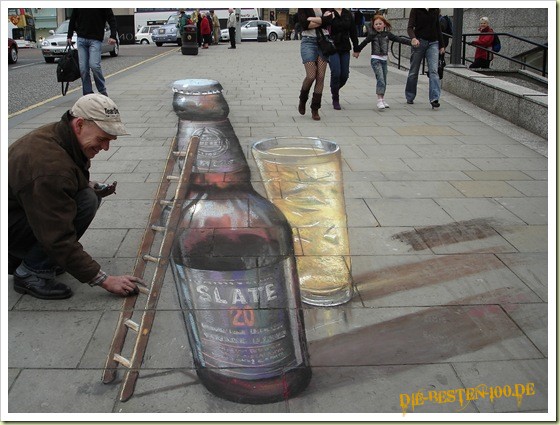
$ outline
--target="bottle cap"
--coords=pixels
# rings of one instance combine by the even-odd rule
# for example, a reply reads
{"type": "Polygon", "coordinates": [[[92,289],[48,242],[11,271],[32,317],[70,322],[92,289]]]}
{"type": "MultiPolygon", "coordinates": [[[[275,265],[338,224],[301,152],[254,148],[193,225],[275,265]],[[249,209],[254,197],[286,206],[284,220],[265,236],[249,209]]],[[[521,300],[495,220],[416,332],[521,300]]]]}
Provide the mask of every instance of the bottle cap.
{"type": "Polygon", "coordinates": [[[172,89],[174,93],[178,93],[195,96],[200,95],[218,94],[222,92],[223,88],[219,82],[215,80],[205,79],[186,79],[182,80],[178,80],[173,83],[172,89]]]}

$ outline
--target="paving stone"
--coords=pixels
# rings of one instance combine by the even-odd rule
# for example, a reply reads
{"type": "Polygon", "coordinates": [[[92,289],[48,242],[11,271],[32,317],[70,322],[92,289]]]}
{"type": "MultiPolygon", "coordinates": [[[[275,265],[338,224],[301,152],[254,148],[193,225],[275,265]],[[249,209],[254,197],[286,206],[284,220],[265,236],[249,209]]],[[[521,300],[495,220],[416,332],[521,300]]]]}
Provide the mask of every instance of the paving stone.
{"type": "MultiPolygon", "coordinates": [[[[318,415],[331,413],[323,419],[354,420],[377,420],[380,413],[399,414],[393,418],[404,420],[414,418],[413,413],[456,413],[459,409],[459,404],[427,403],[413,408],[409,395],[418,391],[425,391],[428,398],[428,389],[435,391],[462,388],[450,365],[443,365],[418,365],[363,367],[314,367],[313,377],[309,387],[298,397],[288,401],[290,413],[302,413],[318,415]],[[332,415],[339,413],[345,415],[332,415]]],[[[472,406],[468,406],[463,412],[477,412],[472,406]]]]}
{"type": "Polygon", "coordinates": [[[473,198],[468,199],[454,198],[440,198],[435,201],[457,222],[474,219],[485,219],[492,220],[497,223],[506,224],[523,224],[524,222],[517,216],[493,199],[473,198]]]}
{"type": "Polygon", "coordinates": [[[527,254],[525,253],[518,253],[514,254],[499,254],[498,257],[530,288],[545,302],[548,300],[548,259],[546,253],[527,254]]]}
{"type": "Polygon", "coordinates": [[[473,305],[471,306],[450,306],[418,308],[355,309],[348,324],[340,323],[337,333],[318,339],[311,339],[309,344],[312,366],[317,367],[365,366],[407,364],[428,364],[452,362],[507,360],[540,357],[540,353],[498,305],[473,305]]]}
{"type": "Polygon", "coordinates": [[[452,219],[437,203],[430,199],[366,199],[366,202],[381,226],[423,226],[449,223],[452,219]],[[419,214],[420,210],[423,213],[419,214]]]}
{"type": "Polygon", "coordinates": [[[467,388],[475,388],[482,384],[495,389],[496,386],[504,387],[509,385],[515,395],[515,384],[521,384],[524,388],[519,387],[518,393],[521,394],[525,388],[525,394],[521,397],[503,397],[490,399],[489,394],[485,397],[479,397],[471,402],[482,412],[529,412],[537,410],[546,410],[550,408],[547,404],[548,392],[547,359],[529,359],[525,360],[514,360],[494,362],[495,361],[453,364],[453,368],[457,371],[458,376],[467,388]],[[534,383],[533,387],[526,388],[527,383],[534,383]],[[534,395],[529,395],[530,391],[534,395]]]}
{"type": "Polygon", "coordinates": [[[548,224],[548,197],[525,197],[519,198],[499,197],[495,200],[498,202],[525,222],[531,225],[548,224]]]}
{"type": "Polygon", "coordinates": [[[111,412],[117,393],[118,387],[111,385],[106,385],[101,382],[99,370],[50,369],[33,370],[23,370],[9,392],[8,399],[8,412],[13,413],[74,413],[78,414],[85,413],[106,413],[111,412]],[[34,391],[29,391],[30,387],[34,391]]]}
{"type": "Polygon", "coordinates": [[[383,198],[399,198],[412,199],[417,198],[462,197],[463,195],[450,184],[447,182],[436,182],[432,181],[428,182],[408,181],[400,181],[398,182],[388,181],[386,182],[373,182],[373,184],[383,198]]]}
{"type": "Polygon", "coordinates": [[[502,181],[523,180],[527,180],[527,174],[519,171],[476,171],[465,171],[464,173],[472,179],[479,181],[502,181]]]}
{"type": "Polygon", "coordinates": [[[518,325],[528,337],[542,353],[546,357],[548,357],[548,322],[549,308],[546,303],[536,303],[532,304],[507,304],[503,305],[506,312],[518,325]]]}
{"type": "Polygon", "coordinates": [[[398,127],[394,129],[399,135],[406,136],[418,135],[425,136],[454,136],[464,134],[446,126],[435,126],[418,126],[398,127]]]}
{"type": "Polygon", "coordinates": [[[57,311],[10,311],[7,318],[10,322],[9,337],[8,366],[23,368],[75,368],[79,363],[81,357],[87,348],[92,335],[101,316],[98,311],[79,312],[57,311]]]}
{"type": "Polygon", "coordinates": [[[547,252],[548,248],[548,235],[547,226],[500,226],[495,228],[502,236],[520,252],[547,252]]]}
{"type": "Polygon", "coordinates": [[[450,184],[460,191],[466,197],[478,198],[515,197],[520,197],[524,195],[512,187],[512,186],[505,182],[499,181],[460,181],[458,182],[450,182],[450,184]]]}
{"type": "Polygon", "coordinates": [[[548,194],[548,185],[546,181],[532,181],[508,181],[507,183],[515,188],[526,196],[533,197],[546,197],[548,194]]]}

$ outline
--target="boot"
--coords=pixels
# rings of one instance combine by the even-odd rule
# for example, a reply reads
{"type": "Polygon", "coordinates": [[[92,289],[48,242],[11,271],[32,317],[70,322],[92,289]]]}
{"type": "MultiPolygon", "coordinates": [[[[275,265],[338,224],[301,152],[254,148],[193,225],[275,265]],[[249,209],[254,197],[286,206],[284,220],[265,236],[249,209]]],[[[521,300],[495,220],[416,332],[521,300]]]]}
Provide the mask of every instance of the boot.
{"type": "Polygon", "coordinates": [[[339,90],[340,89],[331,87],[332,99],[332,104],[334,109],[337,110],[341,110],[341,107],[339,101],[339,90]]]}
{"type": "Polygon", "coordinates": [[[298,110],[301,115],[305,115],[305,106],[309,96],[309,89],[307,90],[302,90],[304,89],[300,90],[299,103],[298,110]]]}
{"type": "Polygon", "coordinates": [[[311,105],[312,117],[313,120],[320,120],[320,117],[318,111],[320,109],[321,105],[322,93],[314,93],[313,92],[311,105]]]}

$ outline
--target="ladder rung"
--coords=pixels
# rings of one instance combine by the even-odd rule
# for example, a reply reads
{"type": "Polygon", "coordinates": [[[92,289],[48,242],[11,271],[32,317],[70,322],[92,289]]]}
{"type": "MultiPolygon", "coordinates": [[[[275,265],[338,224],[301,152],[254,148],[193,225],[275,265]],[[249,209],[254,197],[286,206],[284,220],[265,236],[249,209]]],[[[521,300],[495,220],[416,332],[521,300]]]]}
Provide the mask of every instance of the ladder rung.
{"type": "Polygon", "coordinates": [[[118,354],[115,353],[113,359],[114,357],[114,360],[121,364],[125,367],[130,368],[131,366],[131,362],[127,359],[118,354]]]}
{"type": "Polygon", "coordinates": [[[134,332],[139,332],[140,326],[139,324],[135,322],[130,319],[127,319],[124,323],[125,327],[126,326],[130,329],[136,331],[134,332]]]}
{"type": "Polygon", "coordinates": [[[166,230],[166,227],[163,226],[153,225],[151,226],[152,230],[160,232],[162,232],[166,230]]]}
{"type": "Polygon", "coordinates": [[[165,177],[168,179],[166,180],[173,181],[177,181],[179,180],[179,176],[169,175],[165,177]]]}
{"type": "Polygon", "coordinates": [[[146,261],[156,262],[156,264],[159,260],[159,259],[153,256],[145,254],[142,258],[146,261]]]}
{"type": "Polygon", "coordinates": [[[186,157],[186,151],[175,151],[174,150],[173,155],[179,158],[180,157],[186,157]]]}
{"type": "Polygon", "coordinates": [[[159,201],[160,205],[165,206],[173,206],[174,201],[165,200],[161,200],[159,201]]]}
{"type": "Polygon", "coordinates": [[[150,289],[146,287],[141,285],[137,285],[139,292],[145,295],[149,295],[150,291],[150,289]]]}

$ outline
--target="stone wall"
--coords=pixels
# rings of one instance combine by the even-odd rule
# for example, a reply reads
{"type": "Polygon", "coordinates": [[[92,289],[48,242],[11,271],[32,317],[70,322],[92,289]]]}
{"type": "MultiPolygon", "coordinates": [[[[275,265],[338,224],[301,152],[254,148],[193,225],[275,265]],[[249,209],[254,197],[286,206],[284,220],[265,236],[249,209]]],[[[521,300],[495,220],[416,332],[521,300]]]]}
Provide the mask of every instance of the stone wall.
{"type": "MultiPolygon", "coordinates": [[[[464,8],[463,13],[463,33],[476,33],[480,17],[485,16],[489,18],[490,26],[497,32],[506,32],[543,44],[548,42],[548,8],[528,8],[524,9],[514,8],[464,8]]],[[[392,32],[398,35],[407,35],[406,30],[410,8],[389,8],[386,16],[393,26],[392,32]]],[[[515,56],[528,51],[535,47],[527,43],[505,36],[500,38],[502,46],[501,54],[508,56],[515,56]]],[[[508,70],[515,69],[515,65],[506,60],[496,56],[492,64],[492,69],[508,70]]],[[[442,8],[442,15],[453,16],[453,8],[442,8]]],[[[467,47],[467,58],[473,59],[475,48],[467,47]]],[[[407,58],[410,51],[407,47],[403,51],[407,58]]],[[[468,37],[467,39],[472,41],[477,37],[468,37]]],[[[404,61],[405,67],[408,61],[404,61]]]]}

